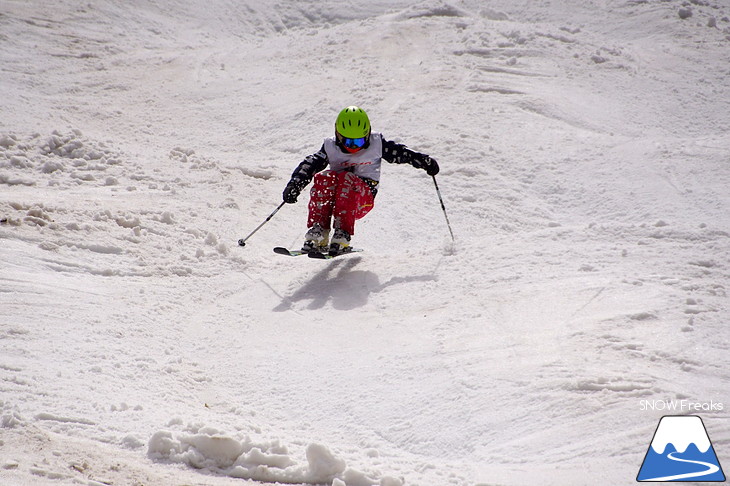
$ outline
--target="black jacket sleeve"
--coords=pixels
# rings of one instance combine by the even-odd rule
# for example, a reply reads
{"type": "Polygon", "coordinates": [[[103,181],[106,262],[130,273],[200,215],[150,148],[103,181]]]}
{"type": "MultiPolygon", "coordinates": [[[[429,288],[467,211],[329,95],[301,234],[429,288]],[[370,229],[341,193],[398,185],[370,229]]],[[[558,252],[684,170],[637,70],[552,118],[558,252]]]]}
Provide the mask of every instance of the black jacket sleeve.
{"type": "Polygon", "coordinates": [[[406,163],[420,169],[428,169],[432,159],[428,155],[414,151],[401,144],[391,141],[383,139],[383,158],[387,161],[392,163],[401,164],[406,163]]]}
{"type": "Polygon", "coordinates": [[[319,151],[306,157],[297,167],[292,174],[289,185],[295,185],[300,190],[308,185],[316,173],[320,172],[326,168],[329,163],[323,144],[319,151]]]}

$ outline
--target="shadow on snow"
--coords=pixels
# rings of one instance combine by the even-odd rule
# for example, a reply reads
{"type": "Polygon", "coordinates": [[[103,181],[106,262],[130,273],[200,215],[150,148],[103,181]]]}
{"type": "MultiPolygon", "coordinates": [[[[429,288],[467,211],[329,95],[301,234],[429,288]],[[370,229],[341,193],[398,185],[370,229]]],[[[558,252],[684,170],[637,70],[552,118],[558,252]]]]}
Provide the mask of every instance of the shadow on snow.
{"type": "Polygon", "coordinates": [[[378,293],[391,286],[411,282],[425,282],[437,280],[436,273],[392,278],[382,284],[377,274],[368,270],[353,270],[362,261],[362,257],[351,256],[333,262],[320,271],[289,296],[283,296],[280,304],[273,309],[276,313],[291,310],[294,303],[311,300],[307,308],[311,310],[322,309],[329,301],[334,309],[341,310],[351,310],[366,305],[371,294],[378,293]]]}

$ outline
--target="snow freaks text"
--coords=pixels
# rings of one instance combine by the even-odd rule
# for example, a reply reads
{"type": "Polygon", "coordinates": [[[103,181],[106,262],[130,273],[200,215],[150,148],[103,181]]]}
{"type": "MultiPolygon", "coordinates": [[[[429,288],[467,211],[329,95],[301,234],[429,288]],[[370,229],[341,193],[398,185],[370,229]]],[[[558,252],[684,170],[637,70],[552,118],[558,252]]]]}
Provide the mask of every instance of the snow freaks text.
{"type": "Polygon", "coordinates": [[[676,412],[680,413],[685,412],[707,412],[724,411],[724,403],[711,401],[709,402],[701,402],[684,399],[680,400],[645,400],[640,400],[640,411],[661,411],[676,412]]]}

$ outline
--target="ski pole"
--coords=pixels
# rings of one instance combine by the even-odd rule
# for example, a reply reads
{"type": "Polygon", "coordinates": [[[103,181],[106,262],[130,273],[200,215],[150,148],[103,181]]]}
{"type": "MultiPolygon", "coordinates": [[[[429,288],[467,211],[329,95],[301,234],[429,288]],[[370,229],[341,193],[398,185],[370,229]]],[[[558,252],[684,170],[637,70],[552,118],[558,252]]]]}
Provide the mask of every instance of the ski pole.
{"type": "Polygon", "coordinates": [[[269,221],[270,221],[277,212],[284,206],[285,202],[282,202],[267,218],[246,237],[238,240],[238,245],[242,247],[246,245],[246,241],[262,227],[269,221]]]}
{"type": "Polygon", "coordinates": [[[432,176],[435,187],[446,221],[452,240],[452,242],[455,242],[454,234],[453,233],[448,217],[441,193],[438,186],[435,175],[432,176]]]}

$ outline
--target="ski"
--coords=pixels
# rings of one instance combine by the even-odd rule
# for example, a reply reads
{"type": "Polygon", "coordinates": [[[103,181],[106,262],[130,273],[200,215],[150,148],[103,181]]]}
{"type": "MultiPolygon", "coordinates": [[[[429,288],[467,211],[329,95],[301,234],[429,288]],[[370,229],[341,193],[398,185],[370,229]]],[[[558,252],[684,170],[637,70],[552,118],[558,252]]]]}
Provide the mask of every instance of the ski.
{"type": "Polygon", "coordinates": [[[309,252],[305,252],[301,250],[290,250],[286,248],[282,247],[276,247],[272,250],[277,254],[295,257],[296,256],[306,255],[309,252]]]}
{"type": "Polygon", "coordinates": [[[318,251],[314,251],[308,252],[300,250],[291,250],[284,247],[276,247],[272,249],[277,254],[294,257],[298,256],[307,255],[311,258],[316,259],[330,259],[335,258],[339,256],[344,255],[351,253],[362,252],[363,250],[359,248],[351,248],[346,251],[333,255],[326,253],[322,253],[318,251]]]}
{"type": "Polygon", "coordinates": [[[318,259],[325,259],[327,260],[339,257],[340,256],[364,251],[363,249],[357,248],[350,248],[346,249],[348,250],[333,255],[328,253],[312,252],[308,253],[309,258],[318,259]]]}

